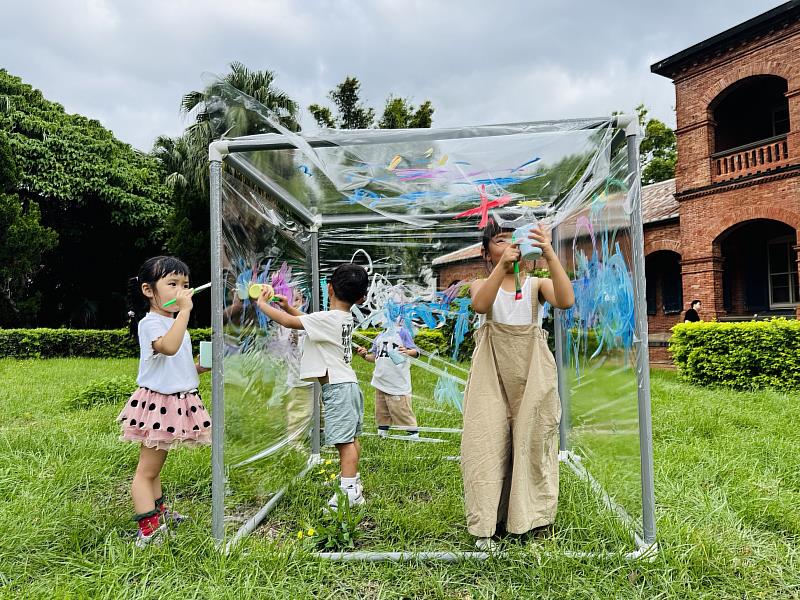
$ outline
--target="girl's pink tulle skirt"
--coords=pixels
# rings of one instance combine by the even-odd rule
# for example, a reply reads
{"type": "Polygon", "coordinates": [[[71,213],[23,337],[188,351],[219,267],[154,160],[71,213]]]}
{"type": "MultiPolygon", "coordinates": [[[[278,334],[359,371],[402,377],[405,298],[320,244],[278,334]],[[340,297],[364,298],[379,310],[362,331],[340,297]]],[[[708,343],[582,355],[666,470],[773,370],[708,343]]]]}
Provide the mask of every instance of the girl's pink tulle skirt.
{"type": "Polygon", "coordinates": [[[167,395],[140,387],[135,391],[118,416],[118,421],[122,426],[121,440],[141,443],[147,447],[162,450],[169,450],[178,445],[207,445],[211,443],[211,418],[196,390],[167,395]]]}

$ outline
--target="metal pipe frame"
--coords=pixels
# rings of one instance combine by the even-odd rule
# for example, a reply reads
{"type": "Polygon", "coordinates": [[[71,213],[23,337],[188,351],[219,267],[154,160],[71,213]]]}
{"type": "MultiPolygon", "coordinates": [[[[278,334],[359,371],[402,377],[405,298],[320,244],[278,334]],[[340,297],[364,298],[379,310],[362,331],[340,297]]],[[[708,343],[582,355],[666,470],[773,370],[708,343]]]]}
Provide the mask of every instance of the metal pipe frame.
{"type": "Polygon", "coordinates": [[[649,343],[645,293],[645,269],[640,179],[638,145],[639,130],[638,123],[632,122],[626,131],[627,154],[629,179],[634,191],[631,206],[631,244],[633,264],[635,329],[634,342],[638,384],[638,409],[640,446],[643,536],[646,544],[654,544],[656,540],[654,479],[649,359],[649,343]]]}
{"type": "Polygon", "coordinates": [[[212,411],[213,417],[212,440],[212,535],[218,545],[224,543],[224,514],[225,482],[224,459],[224,401],[223,360],[223,316],[221,308],[224,304],[224,292],[222,274],[222,227],[221,204],[221,172],[222,164],[220,160],[211,160],[210,165],[210,209],[212,305],[211,323],[212,327],[212,411]]]}
{"type": "MultiPolygon", "coordinates": [[[[653,560],[658,551],[656,537],[649,365],[645,293],[640,283],[644,278],[643,229],[639,180],[638,143],[638,126],[631,117],[617,116],[612,121],[613,126],[625,128],[629,176],[634,186],[631,218],[633,266],[635,286],[634,298],[638,392],[643,522],[643,537],[632,531],[638,549],[625,554],[564,551],[558,555],[578,558],[618,558],[622,556],[627,560],[653,560]]],[[[245,172],[258,187],[277,198],[311,229],[312,309],[320,311],[319,227],[391,222],[396,219],[382,215],[346,215],[318,218],[280,186],[231,153],[296,148],[278,133],[252,139],[242,138],[227,141],[227,160],[245,172]]],[[[222,313],[212,316],[212,334],[214,367],[212,383],[215,420],[212,436],[212,534],[218,542],[224,541],[224,483],[223,446],[224,421],[223,382],[221,374],[222,356],[222,313]]],[[[320,558],[342,561],[439,561],[452,562],[471,559],[484,560],[503,553],[466,552],[342,552],[316,554],[320,558]]],[[[222,306],[221,231],[221,162],[211,160],[211,177],[212,291],[212,306],[222,306]]],[[[405,130],[384,132],[380,140],[354,138],[346,144],[335,144],[323,139],[305,138],[312,147],[325,147],[410,141],[478,137],[469,131],[455,130],[405,130]]],[[[320,458],[320,386],[315,383],[315,398],[312,416],[312,455],[308,466],[298,477],[306,473],[320,458]]],[[[561,453],[568,453],[568,430],[569,404],[567,400],[567,419],[564,418],[564,401],[562,397],[561,453]]],[[[284,495],[285,487],[253,518],[252,531],[284,495]]],[[[509,134],[514,126],[498,126],[491,132],[483,131],[481,136],[509,134]]],[[[418,216],[433,221],[453,218],[450,212],[418,216]]],[[[585,129],[599,128],[609,123],[608,118],[599,118],[585,129]]],[[[607,493],[603,497],[615,515],[621,516],[607,493]]],[[[565,378],[559,369],[559,393],[566,391],[565,378]]],[[[584,468],[580,465],[594,491],[599,485],[584,468]]],[[[557,334],[556,345],[563,362],[563,351],[557,334]]],[[[570,460],[562,459],[574,470],[577,465],[570,460]]],[[[240,530],[230,544],[244,537],[240,530]]],[[[560,321],[555,318],[557,332],[560,321]]],[[[623,518],[626,527],[631,523],[623,518]]]]}

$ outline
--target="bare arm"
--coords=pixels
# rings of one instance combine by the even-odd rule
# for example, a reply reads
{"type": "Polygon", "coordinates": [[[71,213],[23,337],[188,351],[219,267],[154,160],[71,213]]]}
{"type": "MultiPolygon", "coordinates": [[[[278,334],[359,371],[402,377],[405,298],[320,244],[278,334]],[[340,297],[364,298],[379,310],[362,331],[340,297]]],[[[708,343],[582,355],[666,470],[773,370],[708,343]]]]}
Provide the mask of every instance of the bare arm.
{"type": "Polygon", "coordinates": [[[575,300],[574,291],[570,280],[553,249],[551,243],[550,231],[539,227],[534,229],[530,236],[534,246],[542,247],[543,255],[547,262],[550,275],[550,279],[542,279],[539,291],[542,298],[556,308],[564,310],[573,307],[575,300]]]}
{"type": "MultiPolygon", "coordinates": [[[[291,314],[269,304],[269,299],[262,293],[257,302],[258,308],[272,320],[280,325],[290,329],[303,330],[304,327],[298,315],[291,314]]],[[[286,305],[288,307],[285,297],[280,297],[286,305]]],[[[302,314],[299,310],[297,313],[302,314]]]]}
{"type": "Polygon", "coordinates": [[[507,265],[519,260],[520,256],[520,252],[518,246],[514,244],[509,244],[502,256],[500,261],[494,268],[488,278],[474,281],[470,287],[470,292],[472,300],[472,307],[475,312],[479,314],[485,314],[490,310],[495,300],[507,271],[507,265]]]}
{"type": "Polygon", "coordinates": [[[183,342],[184,337],[187,330],[189,318],[192,307],[192,289],[180,289],[176,295],[176,305],[180,309],[170,328],[166,334],[153,342],[152,346],[155,351],[166,356],[173,356],[178,352],[183,342]]]}
{"type": "Polygon", "coordinates": [[[357,353],[366,361],[371,363],[375,363],[375,358],[376,358],[374,354],[367,351],[365,347],[357,346],[357,353]]]}

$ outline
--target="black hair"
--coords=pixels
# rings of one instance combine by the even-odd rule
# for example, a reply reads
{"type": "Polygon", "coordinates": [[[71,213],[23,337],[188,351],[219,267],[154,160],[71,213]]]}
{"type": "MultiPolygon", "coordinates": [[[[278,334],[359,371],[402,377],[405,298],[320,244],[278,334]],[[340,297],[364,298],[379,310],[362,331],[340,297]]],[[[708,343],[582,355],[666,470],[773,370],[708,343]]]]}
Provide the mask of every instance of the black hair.
{"type": "Polygon", "coordinates": [[[514,227],[507,226],[505,227],[499,225],[493,218],[489,218],[488,224],[484,227],[482,237],[482,245],[484,253],[488,254],[489,250],[489,245],[494,237],[502,233],[514,231],[514,227]]]}
{"type": "Polygon", "coordinates": [[[495,219],[490,217],[486,226],[484,227],[482,237],[482,249],[483,256],[489,266],[489,270],[491,270],[492,266],[490,259],[489,246],[494,237],[502,233],[514,231],[514,227],[506,226],[505,227],[498,224],[495,219]]]}
{"type": "Polygon", "coordinates": [[[369,280],[367,272],[362,266],[351,263],[339,265],[334,271],[330,281],[336,297],[351,304],[359,302],[367,293],[369,280]]]}
{"type": "Polygon", "coordinates": [[[144,283],[148,284],[152,290],[155,290],[156,282],[171,274],[190,276],[190,270],[184,262],[174,256],[157,256],[148,259],[142,264],[136,276],[128,279],[128,288],[129,328],[131,334],[138,342],[138,322],[150,311],[150,299],[144,295],[141,288],[144,283]]]}
{"type": "Polygon", "coordinates": [[[693,299],[690,305],[691,308],[694,308],[695,304],[700,304],[701,302],[700,300],[696,299],[694,301],[693,299]]]}

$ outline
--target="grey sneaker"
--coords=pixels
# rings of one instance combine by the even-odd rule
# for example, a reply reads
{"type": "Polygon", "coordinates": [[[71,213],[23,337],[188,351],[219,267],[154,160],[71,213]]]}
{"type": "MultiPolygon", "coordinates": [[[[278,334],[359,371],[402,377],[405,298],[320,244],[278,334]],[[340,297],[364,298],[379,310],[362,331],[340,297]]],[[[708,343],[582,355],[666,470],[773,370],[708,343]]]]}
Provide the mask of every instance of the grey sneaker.
{"type": "Polygon", "coordinates": [[[478,550],[488,552],[492,552],[498,549],[497,543],[490,538],[486,537],[484,538],[476,538],[475,546],[478,550]]]}
{"type": "Polygon", "coordinates": [[[174,510],[170,508],[165,508],[160,514],[160,520],[165,524],[172,524],[177,526],[186,521],[190,520],[190,517],[181,514],[174,510]]]}
{"type": "Polygon", "coordinates": [[[138,531],[135,542],[135,546],[138,548],[144,548],[149,545],[162,545],[164,536],[167,530],[167,524],[162,524],[149,535],[144,535],[141,530],[138,531]]]}

